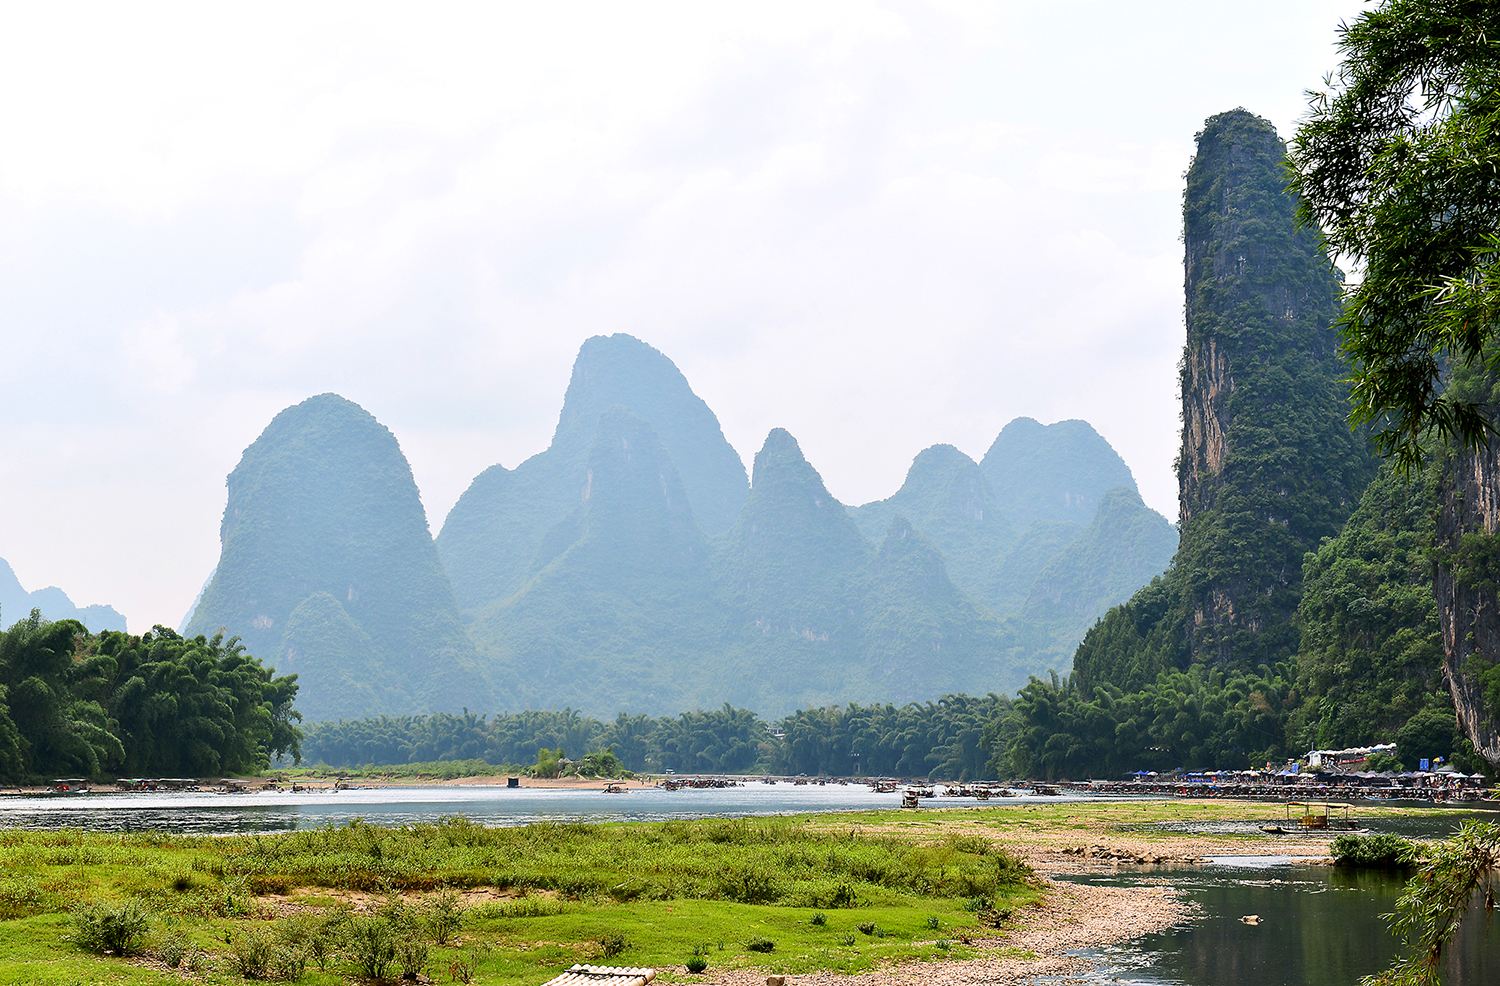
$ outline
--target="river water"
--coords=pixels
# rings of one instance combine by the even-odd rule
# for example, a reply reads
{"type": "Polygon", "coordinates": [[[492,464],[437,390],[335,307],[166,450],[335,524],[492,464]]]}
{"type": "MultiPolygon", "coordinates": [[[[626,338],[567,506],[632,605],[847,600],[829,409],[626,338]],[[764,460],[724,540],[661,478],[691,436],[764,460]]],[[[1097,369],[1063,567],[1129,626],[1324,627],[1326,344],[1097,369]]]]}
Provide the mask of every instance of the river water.
{"type": "MultiPolygon", "coordinates": [[[[315,792],[93,794],[57,797],[0,796],[0,826],[45,829],[73,827],[99,831],[158,831],[213,834],[287,831],[340,823],[359,818],[378,825],[403,825],[461,814],[485,825],[515,825],[541,821],[642,821],[899,808],[901,794],[877,794],[863,784],[791,785],[753,782],[737,787],[668,791],[651,788],[606,795],[601,789],[508,788],[492,786],[434,786],[315,792]]],[[[1059,802],[1077,798],[1022,795],[1002,803],[1059,802]]],[[[927,803],[956,806],[980,804],[975,799],[940,797],[927,803]]]]}
{"type": "MultiPolygon", "coordinates": [[[[1201,870],[1122,873],[1069,879],[1120,886],[1168,882],[1197,904],[1201,913],[1180,927],[1146,937],[1127,946],[1094,954],[1104,961],[1101,983],[1189,986],[1349,986],[1390,964],[1397,950],[1381,915],[1392,910],[1402,888],[1401,880],[1384,873],[1347,871],[1326,866],[1265,865],[1266,861],[1248,861],[1243,865],[1228,864],[1201,870]],[[1255,915],[1255,924],[1242,920],[1255,915]]],[[[1443,981],[1451,986],[1500,984],[1500,919],[1484,911],[1477,899],[1446,957],[1443,981]]]]}
{"type": "MultiPolygon", "coordinates": [[[[1346,986],[1386,965],[1396,951],[1381,915],[1393,907],[1402,882],[1387,875],[1290,864],[1277,858],[1223,857],[1217,865],[1194,869],[1127,869],[1067,879],[1122,885],[1169,882],[1197,904],[1199,913],[1182,926],[1096,955],[1104,966],[1097,982],[1167,986],[1346,986]]],[[[769,785],[753,782],[742,787],[669,792],[655,788],[608,795],[596,790],[456,786],[404,787],[312,793],[83,795],[74,797],[0,797],[0,828],[81,828],[103,831],[162,831],[209,834],[292,831],[363,818],[372,824],[401,825],[461,815],[491,826],[551,820],[631,821],[897,808],[900,795],[875,793],[864,785],[769,785]]],[[[1500,984],[1500,919],[1479,912],[1467,925],[1447,958],[1447,984],[1500,984]]],[[[1444,836],[1458,824],[1456,816],[1413,815],[1379,820],[1377,829],[1410,836],[1444,836]]],[[[1248,820],[1199,823],[1191,828],[1252,833],[1256,824],[1248,820]]],[[[1057,803],[1072,798],[1021,796],[1002,803],[1057,803]]],[[[943,797],[928,803],[936,805],[978,805],[976,800],[943,797]]]]}

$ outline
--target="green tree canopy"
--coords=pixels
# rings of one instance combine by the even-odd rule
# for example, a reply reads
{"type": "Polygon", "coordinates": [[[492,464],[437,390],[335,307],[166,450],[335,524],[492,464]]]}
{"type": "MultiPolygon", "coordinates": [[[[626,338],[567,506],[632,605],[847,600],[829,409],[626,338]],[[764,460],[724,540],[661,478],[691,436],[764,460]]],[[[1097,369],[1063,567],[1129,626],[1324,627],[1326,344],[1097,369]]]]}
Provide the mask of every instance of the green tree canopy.
{"type": "Polygon", "coordinates": [[[1373,425],[1381,451],[1408,467],[1421,460],[1423,436],[1431,430],[1469,444],[1480,444],[1494,425],[1483,405],[1446,391],[1443,379],[1448,366],[1482,364],[1500,371],[1500,349],[1485,350],[1500,325],[1500,45],[1500,6],[1486,0],[1391,0],[1340,29],[1342,64],[1311,97],[1311,112],[1292,142],[1293,187],[1301,194],[1303,218],[1323,228],[1331,250],[1362,267],[1341,320],[1345,351],[1353,363],[1353,421],[1373,425]]]}

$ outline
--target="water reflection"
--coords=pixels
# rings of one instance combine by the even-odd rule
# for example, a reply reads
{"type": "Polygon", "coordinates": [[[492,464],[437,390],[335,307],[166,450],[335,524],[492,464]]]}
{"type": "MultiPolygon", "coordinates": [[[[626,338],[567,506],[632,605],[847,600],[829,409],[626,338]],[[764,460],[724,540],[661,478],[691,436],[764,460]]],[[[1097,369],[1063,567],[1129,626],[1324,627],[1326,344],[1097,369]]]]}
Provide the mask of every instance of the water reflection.
{"type": "MultiPolygon", "coordinates": [[[[1330,867],[1285,866],[1270,869],[1225,867],[1206,871],[1073,877],[1078,880],[1122,886],[1169,881],[1200,906],[1201,914],[1181,927],[1147,937],[1127,947],[1100,952],[1108,967],[1100,981],[1136,984],[1188,986],[1348,986],[1386,966],[1395,955],[1395,944],[1381,915],[1392,910],[1403,881],[1385,873],[1343,871],[1330,867]],[[1257,915],[1259,923],[1245,923],[1247,915],[1257,915]]],[[[1445,984],[1500,983],[1500,919],[1483,909],[1476,894],[1475,908],[1446,957],[1445,984]]]]}

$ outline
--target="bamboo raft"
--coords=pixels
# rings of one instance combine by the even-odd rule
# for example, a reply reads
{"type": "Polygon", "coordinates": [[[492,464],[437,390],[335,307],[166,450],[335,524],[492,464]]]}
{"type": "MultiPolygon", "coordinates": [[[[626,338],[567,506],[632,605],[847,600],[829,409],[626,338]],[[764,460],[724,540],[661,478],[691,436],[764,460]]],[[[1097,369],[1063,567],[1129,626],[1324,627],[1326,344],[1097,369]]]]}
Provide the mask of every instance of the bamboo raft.
{"type": "Polygon", "coordinates": [[[567,971],[547,982],[542,986],[645,986],[656,978],[656,970],[651,968],[613,967],[576,964],[567,971]]]}

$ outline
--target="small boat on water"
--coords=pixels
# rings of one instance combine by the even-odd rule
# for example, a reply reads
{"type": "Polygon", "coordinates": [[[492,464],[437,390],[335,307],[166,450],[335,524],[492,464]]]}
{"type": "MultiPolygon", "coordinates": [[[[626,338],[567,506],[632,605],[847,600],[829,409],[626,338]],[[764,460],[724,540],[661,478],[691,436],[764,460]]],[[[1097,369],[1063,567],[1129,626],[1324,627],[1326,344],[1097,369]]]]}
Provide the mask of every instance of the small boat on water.
{"type": "Polygon", "coordinates": [[[1343,803],[1309,802],[1288,802],[1285,806],[1285,817],[1283,821],[1260,825],[1262,831],[1272,834],[1287,834],[1318,833],[1327,831],[1356,832],[1366,831],[1349,815],[1353,806],[1343,803]]]}
{"type": "Polygon", "coordinates": [[[616,783],[610,783],[603,789],[603,793],[610,794],[621,794],[626,793],[626,789],[623,785],[616,783]]]}
{"type": "Polygon", "coordinates": [[[65,796],[85,794],[89,793],[88,780],[81,778],[62,778],[53,780],[48,789],[44,794],[50,796],[65,796]]]}

